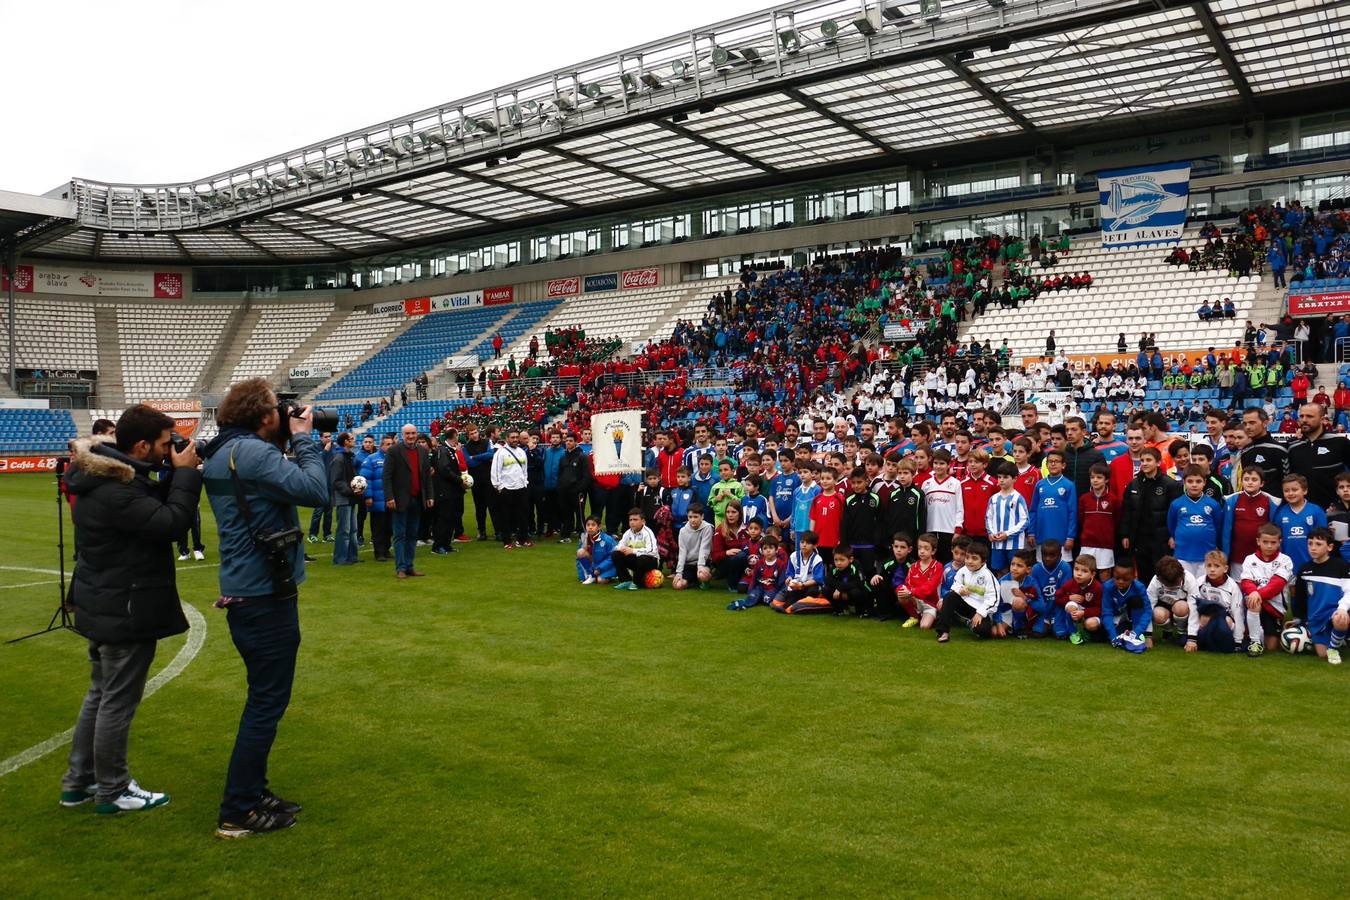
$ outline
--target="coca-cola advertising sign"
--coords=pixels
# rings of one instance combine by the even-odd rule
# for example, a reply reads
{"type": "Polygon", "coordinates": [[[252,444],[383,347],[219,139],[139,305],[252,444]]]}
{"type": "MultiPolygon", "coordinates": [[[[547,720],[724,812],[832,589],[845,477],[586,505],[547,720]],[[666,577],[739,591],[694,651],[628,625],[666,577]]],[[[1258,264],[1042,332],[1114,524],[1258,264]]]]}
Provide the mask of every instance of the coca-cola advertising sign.
{"type": "Polygon", "coordinates": [[[626,289],[653,287],[659,285],[660,273],[658,268],[652,267],[640,269],[623,271],[621,275],[621,288],[626,289]]]}
{"type": "Polygon", "coordinates": [[[0,474],[25,474],[54,472],[56,468],[57,456],[17,456],[13,457],[0,458],[0,474]]]}
{"type": "Polygon", "coordinates": [[[488,306],[508,304],[512,302],[514,297],[513,286],[509,286],[491,288],[485,289],[483,293],[483,304],[488,306]]]}
{"type": "Polygon", "coordinates": [[[580,293],[581,287],[581,281],[579,277],[572,277],[549,280],[546,284],[546,298],[572,296],[580,293]]]}

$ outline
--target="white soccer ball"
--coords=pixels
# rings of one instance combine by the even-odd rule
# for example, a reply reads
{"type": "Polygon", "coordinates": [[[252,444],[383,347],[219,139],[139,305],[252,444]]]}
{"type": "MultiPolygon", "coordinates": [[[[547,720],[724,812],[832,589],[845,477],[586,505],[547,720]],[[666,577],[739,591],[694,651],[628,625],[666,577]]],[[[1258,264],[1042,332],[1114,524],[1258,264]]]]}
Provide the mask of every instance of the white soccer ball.
{"type": "Polygon", "coordinates": [[[351,480],[351,488],[354,493],[359,494],[364,492],[368,486],[368,481],[364,476],[358,475],[351,480]]]}
{"type": "Polygon", "coordinates": [[[474,482],[473,476],[466,472],[462,474],[462,483],[465,489],[472,489],[474,482]]]}
{"type": "Polygon", "coordinates": [[[1298,654],[1310,651],[1312,647],[1311,635],[1307,627],[1300,624],[1286,626],[1280,633],[1280,644],[1285,653],[1298,654]]]}

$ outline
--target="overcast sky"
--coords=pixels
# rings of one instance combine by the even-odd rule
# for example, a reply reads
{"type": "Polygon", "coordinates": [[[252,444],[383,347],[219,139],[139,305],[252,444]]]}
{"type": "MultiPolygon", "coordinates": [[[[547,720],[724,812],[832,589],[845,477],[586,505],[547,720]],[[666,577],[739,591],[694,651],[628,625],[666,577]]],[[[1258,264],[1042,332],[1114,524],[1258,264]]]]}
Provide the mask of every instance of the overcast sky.
{"type": "Polygon", "coordinates": [[[318,140],[601,55],[770,6],[771,0],[687,0],[666,4],[619,0],[452,2],[234,0],[230,2],[135,0],[116,2],[0,0],[6,132],[0,140],[0,189],[43,194],[75,176],[113,182],[152,183],[195,180],[318,140]]]}

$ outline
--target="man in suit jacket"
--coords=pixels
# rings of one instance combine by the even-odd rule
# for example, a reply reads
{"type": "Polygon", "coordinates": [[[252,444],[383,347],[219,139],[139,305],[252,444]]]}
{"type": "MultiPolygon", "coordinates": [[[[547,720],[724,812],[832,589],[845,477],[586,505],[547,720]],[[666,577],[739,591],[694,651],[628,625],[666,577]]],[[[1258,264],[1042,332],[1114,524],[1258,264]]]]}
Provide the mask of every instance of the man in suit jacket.
{"type": "Polygon", "coordinates": [[[419,577],[424,574],[414,569],[414,562],[422,508],[430,509],[434,508],[434,493],[429,456],[425,448],[417,445],[417,427],[410,423],[402,427],[402,442],[387,452],[383,472],[383,485],[386,507],[392,519],[396,578],[419,577]]]}

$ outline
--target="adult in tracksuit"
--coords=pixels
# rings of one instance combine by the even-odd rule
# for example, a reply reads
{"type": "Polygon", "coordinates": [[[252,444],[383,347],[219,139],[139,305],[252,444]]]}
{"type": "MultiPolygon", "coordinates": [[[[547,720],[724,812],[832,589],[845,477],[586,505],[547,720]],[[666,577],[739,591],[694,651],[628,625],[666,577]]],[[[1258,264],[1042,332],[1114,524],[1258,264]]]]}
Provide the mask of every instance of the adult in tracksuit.
{"type": "MultiPolygon", "coordinates": [[[[376,451],[376,442],[373,435],[367,434],[362,439],[360,445],[354,455],[354,468],[359,475],[367,458],[376,451]]],[[[361,502],[356,503],[356,543],[358,547],[365,545],[365,522],[368,514],[368,510],[363,498],[359,498],[361,502]]]]}
{"type": "Polygon", "coordinates": [[[454,541],[462,535],[465,490],[462,477],[467,469],[467,462],[457,440],[457,432],[452,428],[440,433],[440,442],[433,460],[435,491],[436,498],[433,553],[440,555],[455,552],[454,541]]]}
{"type": "Polygon", "coordinates": [[[560,465],[565,453],[561,434],[556,430],[549,432],[548,445],[544,450],[543,487],[544,522],[543,527],[545,537],[553,537],[557,532],[566,530],[570,523],[563,524],[563,511],[559,501],[558,478],[560,465]]]}
{"type": "Polygon", "coordinates": [[[67,495],[75,500],[72,516],[79,551],[67,600],[75,607],[75,630],[86,639],[91,681],[74,729],[68,769],[62,780],[61,805],[74,807],[94,799],[98,813],[114,813],[147,810],[168,803],[168,795],[143,789],[131,777],[127,762],[128,735],[156,650],[156,641],[188,630],[176,589],[172,542],[185,529],[198,506],[201,484],[194,448],[170,452],[173,419],[147,406],[135,405],[124,412],[117,423],[116,443],[104,436],[74,442],[71,468],[63,476],[67,495]],[[176,474],[162,483],[150,480],[152,468],[168,457],[176,474]]]}
{"type": "Polygon", "coordinates": [[[491,468],[496,448],[495,444],[496,426],[491,426],[485,436],[476,425],[469,425],[464,450],[469,466],[469,472],[474,482],[472,490],[478,539],[484,541],[488,540],[487,515],[493,511],[493,525],[500,530],[497,514],[492,508],[495,494],[490,481],[491,468]]]}
{"type": "Polygon", "coordinates": [[[1283,496],[1282,482],[1284,477],[1290,470],[1288,451],[1285,446],[1274,440],[1268,430],[1269,418],[1264,409],[1257,407],[1244,409],[1242,417],[1243,430],[1251,440],[1239,455],[1243,471],[1257,465],[1263,473],[1263,490],[1275,497],[1279,498],[1283,496]]]}
{"type": "Polygon", "coordinates": [[[370,521],[372,547],[375,561],[386,561],[390,560],[391,538],[391,525],[383,488],[383,470],[387,453],[395,442],[394,434],[390,433],[383,436],[379,448],[365,459],[359,473],[367,479],[368,484],[363,503],[370,521]]]}
{"type": "Polygon", "coordinates": [[[248,692],[228,770],[217,835],[230,838],[289,827],[300,807],[273,794],[268,787],[268,760],[279,722],[289,704],[300,637],[296,587],[305,581],[304,546],[298,541],[284,551],[289,562],[288,578],[276,578],[267,553],[255,540],[255,534],[301,533],[296,506],[317,506],[327,501],[329,485],[322,452],[312,437],[311,409],[305,407],[300,417],[282,421],[276,397],[266,379],[254,378],[233,384],[217,411],[220,432],[207,448],[203,479],[220,535],[220,593],[232,639],[247,669],[248,692]],[[247,507],[242,510],[237,498],[241,492],[247,507]],[[282,452],[289,445],[294,462],[282,452]]]}
{"type": "Polygon", "coordinates": [[[535,536],[542,536],[546,530],[544,498],[545,494],[544,483],[545,447],[539,443],[538,436],[533,434],[527,434],[523,442],[526,447],[528,458],[527,470],[528,488],[529,493],[527,522],[529,526],[529,532],[535,536]]]}
{"type": "Polygon", "coordinates": [[[1156,448],[1146,447],[1141,451],[1139,472],[1126,487],[1122,505],[1122,515],[1119,531],[1123,548],[1134,557],[1138,579],[1147,585],[1153,577],[1156,560],[1169,552],[1168,514],[1172,504],[1182,493],[1181,483],[1162,472],[1160,466],[1160,453],[1156,448]]]}
{"type": "Polygon", "coordinates": [[[528,524],[529,511],[528,486],[528,450],[519,444],[519,432],[513,429],[507,432],[505,443],[497,449],[490,470],[491,483],[497,494],[496,507],[500,514],[499,529],[504,548],[520,547],[529,545],[528,524]]]}
{"type": "Polygon", "coordinates": [[[1071,417],[1065,421],[1066,447],[1064,447],[1065,463],[1064,475],[1074,483],[1076,496],[1083,497],[1091,490],[1090,477],[1091,467],[1099,462],[1105,466],[1107,462],[1103,453],[1086,440],[1087,433],[1085,421],[1079,417],[1071,417]]]}
{"type": "Polygon", "coordinates": [[[579,535],[585,532],[585,518],[584,509],[591,479],[589,458],[579,445],[576,435],[569,433],[564,438],[564,453],[559,462],[558,475],[558,491],[561,523],[560,528],[560,542],[570,542],[572,533],[579,535]]]}
{"type": "Polygon", "coordinates": [[[353,457],[354,439],[349,433],[343,432],[334,440],[335,450],[328,460],[328,472],[334,513],[335,539],[332,562],[336,565],[350,565],[358,562],[355,534],[355,511],[362,498],[356,495],[351,484],[356,473],[353,457]]]}

